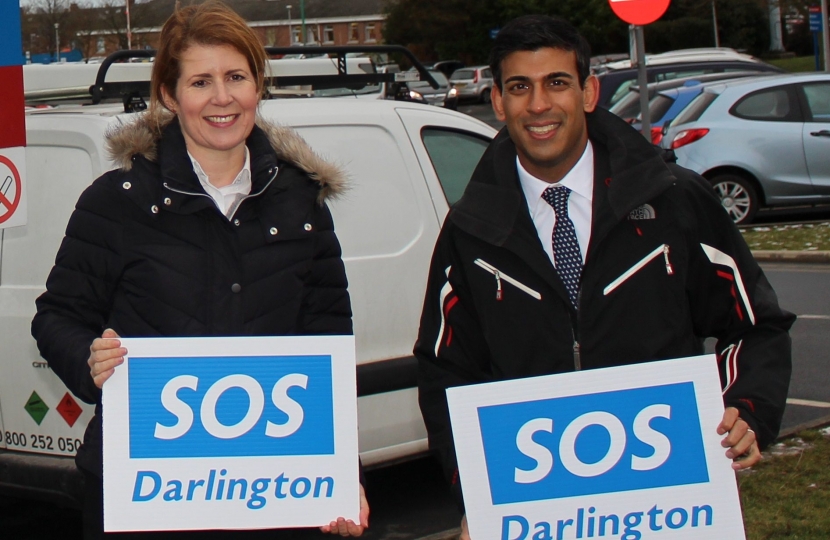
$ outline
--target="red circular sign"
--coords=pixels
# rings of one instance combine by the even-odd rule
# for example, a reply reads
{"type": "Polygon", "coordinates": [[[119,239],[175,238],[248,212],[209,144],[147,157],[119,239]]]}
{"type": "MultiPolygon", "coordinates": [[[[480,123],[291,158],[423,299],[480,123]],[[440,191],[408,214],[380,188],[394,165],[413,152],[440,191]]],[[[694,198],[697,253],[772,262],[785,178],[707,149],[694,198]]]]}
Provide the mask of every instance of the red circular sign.
{"type": "Polygon", "coordinates": [[[616,15],[625,22],[636,25],[646,25],[654,22],[660,18],[665,12],[670,4],[670,0],[609,0],[609,4],[616,15]]]}
{"type": "MultiPolygon", "coordinates": [[[[20,203],[22,188],[20,175],[16,167],[13,162],[4,156],[0,155],[0,165],[5,165],[10,171],[12,176],[0,174],[0,225],[11,218],[20,203]],[[14,195],[10,198],[6,196],[11,186],[11,182],[14,182],[14,195]]],[[[0,173],[2,173],[2,168],[0,168],[0,173]]]]}

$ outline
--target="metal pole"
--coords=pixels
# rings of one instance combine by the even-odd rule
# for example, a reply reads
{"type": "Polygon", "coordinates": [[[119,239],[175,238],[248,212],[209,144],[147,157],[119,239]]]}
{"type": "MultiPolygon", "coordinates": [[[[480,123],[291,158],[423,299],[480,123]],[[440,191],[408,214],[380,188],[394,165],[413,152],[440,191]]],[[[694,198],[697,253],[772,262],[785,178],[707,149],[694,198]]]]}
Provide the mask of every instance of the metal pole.
{"type": "Polygon", "coordinates": [[[288,14],[288,44],[290,47],[293,43],[292,25],[291,12],[292,4],[291,6],[290,4],[286,6],[288,14]]]}
{"type": "Polygon", "coordinates": [[[306,25],[305,14],[305,0],[300,0],[301,20],[301,33],[302,37],[303,45],[307,45],[306,25]]]}
{"type": "Polygon", "coordinates": [[[635,36],[637,56],[638,74],[638,85],[640,90],[641,122],[641,132],[648,141],[651,142],[651,130],[649,108],[649,99],[648,84],[646,66],[646,59],[644,41],[644,34],[642,26],[635,26],[635,36]]]}
{"type": "Polygon", "coordinates": [[[830,72],[830,38],[830,32],[828,32],[828,0],[821,0],[822,32],[822,37],[824,57],[824,72],[830,72]]]}
{"type": "Polygon", "coordinates": [[[130,4],[130,0],[125,0],[126,4],[125,15],[126,13],[127,31],[127,48],[132,50],[131,37],[131,25],[130,4]]]}
{"type": "Polygon", "coordinates": [[[712,0],[712,12],[714,32],[715,47],[720,47],[717,18],[715,0],[712,0]]]}
{"type": "Polygon", "coordinates": [[[54,23],[55,32],[56,46],[56,62],[60,63],[60,56],[59,35],[59,23],[54,23]]]}

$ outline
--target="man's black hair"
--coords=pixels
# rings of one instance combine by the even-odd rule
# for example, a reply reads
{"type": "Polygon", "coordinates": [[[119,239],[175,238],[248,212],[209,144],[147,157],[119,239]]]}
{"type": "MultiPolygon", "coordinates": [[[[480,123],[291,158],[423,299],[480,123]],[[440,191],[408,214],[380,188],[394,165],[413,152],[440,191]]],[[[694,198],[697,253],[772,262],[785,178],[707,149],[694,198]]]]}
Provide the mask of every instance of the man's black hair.
{"type": "Polygon", "coordinates": [[[590,47],[588,43],[578,32],[575,27],[563,19],[542,15],[525,15],[512,20],[500,30],[494,42],[489,61],[495,82],[499,89],[502,90],[501,71],[501,62],[510,54],[517,51],[534,51],[544,48],[551,48],[574,52],[576,56],[579,85],[583,87],[585,81],[590,73],[590,47]]]}

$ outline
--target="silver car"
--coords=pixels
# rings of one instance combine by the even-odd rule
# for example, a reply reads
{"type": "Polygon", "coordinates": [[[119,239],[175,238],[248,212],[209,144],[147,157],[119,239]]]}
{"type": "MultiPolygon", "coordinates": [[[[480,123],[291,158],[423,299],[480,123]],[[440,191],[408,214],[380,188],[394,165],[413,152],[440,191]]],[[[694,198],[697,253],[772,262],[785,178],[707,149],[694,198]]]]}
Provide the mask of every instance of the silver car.
{"type": "Polygon", "coordinates": [[[830,200],[830,74],[811,73],[755,77],[710,85],[681,112],[665,131],[661,146],[675,150],[679,164],[700,174],[709,180],[720,197],[724,207],[736,223],[750,223],[759,209],[765,207],[826,203],[830,200]]]}
{"type": "Polygon", "coordinates": [[[479,102],[488,103],[490,102],[493,79],[492,72],[489,66],[475,66],[456,70],[450,77],[450,82],[453,87],[457,89],[459,99],[473,99],[479,102]]]}

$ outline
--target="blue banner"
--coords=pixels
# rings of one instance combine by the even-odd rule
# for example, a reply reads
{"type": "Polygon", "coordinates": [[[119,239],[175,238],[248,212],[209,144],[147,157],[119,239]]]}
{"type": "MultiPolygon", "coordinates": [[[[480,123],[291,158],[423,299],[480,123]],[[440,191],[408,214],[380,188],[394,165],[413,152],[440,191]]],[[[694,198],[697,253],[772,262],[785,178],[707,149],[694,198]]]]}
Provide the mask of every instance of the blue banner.
{"type": "Polygon", "coordinates": [[[330,356],[253,356],[249,357],[215,357],[129,358],[129,445],[131,458],[320,455],[334,454],[332,367],[330,356]]]}
{"type": "Polygon", "coordinates": [[[709,482],[709,478],[693,382],[686,382],[659,386],[484,407],[478,409],[483,445],[493,505],[709,482]]]}

